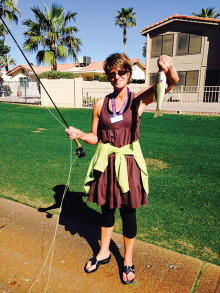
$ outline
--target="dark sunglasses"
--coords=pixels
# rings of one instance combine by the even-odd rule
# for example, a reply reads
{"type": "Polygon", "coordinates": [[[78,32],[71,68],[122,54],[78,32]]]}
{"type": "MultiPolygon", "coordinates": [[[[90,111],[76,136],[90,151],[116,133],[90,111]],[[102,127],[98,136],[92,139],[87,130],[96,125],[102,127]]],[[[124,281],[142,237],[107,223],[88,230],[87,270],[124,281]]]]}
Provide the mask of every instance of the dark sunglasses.
{"type": "Polygon", "coordinates": [[[117,73],[120,77],[121,76],[125,75],[128,71],[126,70],[120,70],[117,72],[113,72],[108,74],[108,77],[111,78],[115,78],[117,73]]]}

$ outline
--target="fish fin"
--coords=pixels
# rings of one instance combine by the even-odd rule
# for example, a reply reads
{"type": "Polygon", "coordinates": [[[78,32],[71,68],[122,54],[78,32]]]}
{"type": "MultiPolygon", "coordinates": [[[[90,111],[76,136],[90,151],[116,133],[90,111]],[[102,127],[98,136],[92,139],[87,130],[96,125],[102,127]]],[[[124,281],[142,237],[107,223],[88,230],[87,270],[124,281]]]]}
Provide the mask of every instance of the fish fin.
{"type": "Polygon", "coordinates": [[[159,116],[163,116],[163,114],[162,110],[161,110],[157,108],[154,115],[154,118],[157,118],[159,116]]]}
{"type": "Polygon", "coordinates": [[[154,118],[157,118],[159,115],[159,109],[156,109],[154,116],[154,118]]]}
{"type": "Polygon", "coordinates": [[[162,110],[159,110],[159,116],[161,116],[162,118],[163,114],[162,110]]]}
{"type": "Polygon", "coordinates": [[[156,97],[154,94],[153,98],[153,102],[157,103],[155,102],[157,102],[156,97]]]}

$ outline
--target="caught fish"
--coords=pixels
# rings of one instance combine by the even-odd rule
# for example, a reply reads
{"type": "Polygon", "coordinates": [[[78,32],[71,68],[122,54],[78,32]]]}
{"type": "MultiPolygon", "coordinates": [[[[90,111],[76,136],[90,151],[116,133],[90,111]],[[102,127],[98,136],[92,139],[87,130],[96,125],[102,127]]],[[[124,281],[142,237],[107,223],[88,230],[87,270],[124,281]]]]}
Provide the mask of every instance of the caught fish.
{"type": "Polygon", "coordinates": [[[162,110],[161,109],[162,103],[164,99],[165,95],[165,90],[167,86],[166,83],[166,76],[164,72],[165,71],[159,71],[157,75],[155,90],[155,100],[157,103],[157,107],[154,116],[154,118],[157,118],[159,116],[163,116],[162,110]]]}

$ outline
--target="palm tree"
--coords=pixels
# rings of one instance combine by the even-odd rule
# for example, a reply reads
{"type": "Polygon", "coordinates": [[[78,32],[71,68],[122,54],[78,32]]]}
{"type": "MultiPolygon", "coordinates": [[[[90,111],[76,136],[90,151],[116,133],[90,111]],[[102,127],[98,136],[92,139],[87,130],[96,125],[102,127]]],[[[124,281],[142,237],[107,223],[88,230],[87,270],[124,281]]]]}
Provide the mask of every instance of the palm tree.
{"type": "Polygon", "coordinates": [[[32,7],[31,9],[35,15],[35,22],[30,19],[25,19],[22,23],[28,27],[28,31],[24,32],[26,40],[24,44],[24,49],[28,51],[38,51],[36,58],[38,63],[51,64],[51,70],[57,70],[57,60],[60,59],[60,60],[65,59],[71,54],[76,61],[77,59],[77,54],[80,50],[80,45],[82,45],[80,39],[73,36],[74,33],[78,32],[78,28],[73,26],[67,27],[67,23],[71,21],[71,20],[75,21],[75,17],[78,13],[73,13],[69,11],[65,14],[65,10],[61,6],[57,4],[53,4],[50,11],[45,4],[45,14],[37,7],[32,7]],[[37,49],[40,47],[40,50],[37,49]]]}
{"type": "Polygon", "coordinates": [[[136,26],[136,20],[134,15],[137,13],[133,12],[133,8],[122,8],[121,11],[117,11],[118,14],[117,15],[115,19],[115,25],[120,25],[118,26],[123,27],[123,36],[124,50],[124,54],[126,54],[126,48],[127,34],[126,29],[127,31],[127,27],[132,27],[136,26]]]}
{"type": "Polygon", "coordinates": [[[1,63],[1,67],[5,67],[5,71],[8,71],[9,69],[9,65],[13,65],[14,66],[16,65],[16,61],[12,58],[10,58],[10,55],[4,55],[2,58],[1,63]]]}
{"type": "Polygon", "coordinates": [[[18,21],[18,16],[20,16],[20,12],[18,6],[16,5],[17,1],[15,0],[0,0],[0,17],[4,17],[7,20],[11,22],[13,22],[14,21],[17,25],[18,21]]]}
{"type": "MultiPolygon", "coordinates": [[[[4,17],[4,18],[10,22],[15,22],[17,25],[18,21],[18,17],[20,16],[20,12],[18,6],[15,4],[17,4],[17,0],[0,0],[0,18],[4,17]]],[[[6,46],[5,35],[8,33],[6,29],[2,29],[1,35],[2,35],[4,42],[4,43],[6,46]]],[[[8,53],[7,55],[7,60],[8,58],[8,53]]],[[[0,69],[1,71],[1,67],[0,69]]]]}
{"type": "Polygon", "coordinates": [[[191,13],[195,16],[198,17],[213,18],[218,18],[220,15],[219,13],[215,14],[217,10],[217,8],[215,11],[215,7],[211,8],[203,8],[202,6],[201,11],[201,13],[197,14],[193,12],[191,13]]]}

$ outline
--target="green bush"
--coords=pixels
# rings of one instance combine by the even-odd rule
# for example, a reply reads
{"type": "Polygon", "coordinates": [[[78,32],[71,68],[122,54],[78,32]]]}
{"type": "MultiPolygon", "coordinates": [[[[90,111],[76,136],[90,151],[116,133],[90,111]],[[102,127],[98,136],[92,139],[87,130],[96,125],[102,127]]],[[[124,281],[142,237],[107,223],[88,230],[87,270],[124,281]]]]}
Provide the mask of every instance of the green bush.
{"type": "MultiPolygon", "coordinates": [[[[60,78],[65,79],[74,79],[80,77],[80,75],[75,73],[69,72],[52,71],[48,71],[38,74],[38,77],[41,79],[62,79],[60,78]]],[[[38,78],[37,80],[36,79],[37,83],[37,85],[40,93],[40,84],[38,78]]]]}
{"type": "Polygon", "coordinates": [[[43,78],[48,79],[62,79],[60,78],[67,79],[73,79],[79,77],[80,77],[80,75],[75,73],[69,72],[52,71],[48,71],[41,73],[37,76],[41,79],[43,78]]]}
{"type": "Polygon", "coordinates": [[[89,78],[87,78],[87,81],[90,81],[97,80],[101,82],[108,82],[108,77],[107,76],[103,76],[95,75],[93,79],[93,77],[89,78]]]}

